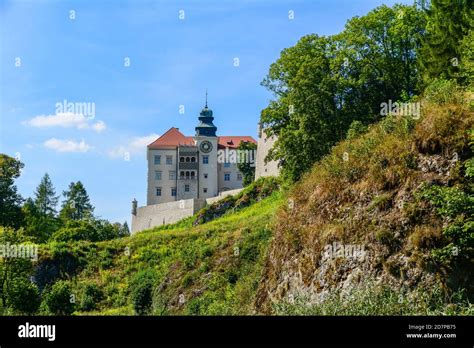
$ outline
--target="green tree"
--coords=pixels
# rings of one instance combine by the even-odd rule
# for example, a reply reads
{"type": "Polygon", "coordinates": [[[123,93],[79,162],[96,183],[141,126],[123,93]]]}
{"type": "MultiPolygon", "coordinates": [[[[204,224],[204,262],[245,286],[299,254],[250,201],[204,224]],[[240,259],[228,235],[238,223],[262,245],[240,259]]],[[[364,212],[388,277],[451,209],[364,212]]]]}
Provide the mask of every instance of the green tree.
{"type": "Polygon", "coordinates": [[[13,309],[22,314],[26,314],[31,315],[37,312],[41,302],[41,298],[39,292],[38,287],[30,281],[25,279],[15,279],[15,280],[9,290],[8,297],[8,303],[13,309]]]}
{"type": "Polygon", "coordinates": [[[23,207],[23,211],[25,219],[25,228],[27,233],[35,238],[36,241],[41,243],[46,242],[49,238],[60,226],[60,222],[56,215],[56,208],[58,201],[58,197],[57,197],[49,175],[46,173],[43,177],[35,192],[34,200],[28,198],[23,207]]]}
{"type": "Polygon", "coordinates": [[[125,221],[121,226],[119,230],[119,237],[125,237],[130,236],[130,230],[127,221],[125,221]]]}
{"type": "Polygon", "coordinates": [[[238,149],[247,155],[241,157],[247,159],[244,161],[239,161],[237,164],[238,170],[242,173],[243,177],[243,186],[247,186],[255,180],[255,166],[256,154],[257,144],[250,142],[241,142],[238,147],[238,149]]]}
{"type": "Polygon", "coordinates": [[[356,17],[348,21],[343,32],[337,35],[328,37],[313,35],[304,36],[295,46],[283,50],[278,60],[271,65],[267,76],[261,83],[277,97],[261,113],[262,127],[267,128],[268,136],[277,135],[277,141],[266,159],[280,161],[282,177],[293,181],[298,180],[314,163],[328,153],[334,144],[344,138],[352,122],[357,120],[365,125],[380,119],[380,103],[399,100],[402,95],[410,97],[417,94],[420,77],[416,60],[416,52],[420,46],[419,37],[424,27],[424,18],[421,11],[414,6],[395,5],[391,8],[384,5],[377,8],[362,17],[356,17]]]}
{"type": "Polygon", "coordinates": [[[135,311],[138,315],[143,315],[148,314],[150,310],[152,305],[153,297],[153,286],[155,277],[155,273],[152,269],[148,269],[139,272],[135,275],[130,284],[131,290],[131,295],[133,304],[135,311]]]}
{"type": "MultiPolygon", "coordinates": [[[[3,307],[7,307],[9,303],[9,295],[16,293],[12,291],[14,284],[20,281],[28,281],[33,271],[32,260],[27,258],[17,257],[9,257],[6,255],[0,258],[0,297],[3,307]]],[[[6,227],[0,227],[0,245],[5,249],[14,246],[15,248],[22,244],[29,243],[30,241],[24,233],[23,230],[16,230],[6,227]]]]}
{"type": "Polygon", "coordinates": [[[420,50],[420,63],[424,73],[424,78],[426,83],[435,78],[443,78],[447,79],[460,77],[460,69],[463,64],[469,64],[468,57],[464,57],[462,41],[472,27],[473,5],[473,0],[431,0],[429,5],[425,6],[427,22],[426,27],[426,32],[423,38],[423,44],[420,50]]]}
{"type": "Polygon", "coordinates": [[[41,181],[35,192],[35,197],[34,201],[39,213],[46,216],[54,217],[56,214],[56,208],[58,201],[58,196],[56,196],[55,190],[50,178],[48,174],[46,173],[41,180],[41,181]]]}
{"type": "Polygon", "coordinates": [[[57,217],[46,215],[40,213],[38,208],[34,201],[29,197],[24,204],[22,208],[24,217],[24,225],[25,233],[29,236],[33,237],[35,242],[42,243],[47,242],[51,235],[61,226],[61,222],[57,217]]]}
{"type": "Polygon", "coordinates": [[[0,154],[0,226],[9,226],[15,228],[19,228],[23,221],[23,215],[21,210],[22,198],[18,192],[14,182],[20,175],[24,165],[19,161],[11,157],[4,154],[0,154]]]}
{"type": "Polygon", "coordinates": [[[71,288],[68,282],[60,280],[53,284],[52,288],[47,293],[45,297],[45,302],[49,310],[52,314],[59,315],[69,315],[73,313],[75,308],[74,298],[72,295],[71,288]]]}
{"type": "Polygon", "coordinates": [[[86,190],[82,183],[79,181],[75,183],[73,181],[69,186],[68,190],[64,191],[63,194],[65,198],[63,202],[62,207],[60,213],[60,217],[64,220],[74,220],[93,219],[93,214],[94,208],[90,202],[90,200],[86,190]]]}

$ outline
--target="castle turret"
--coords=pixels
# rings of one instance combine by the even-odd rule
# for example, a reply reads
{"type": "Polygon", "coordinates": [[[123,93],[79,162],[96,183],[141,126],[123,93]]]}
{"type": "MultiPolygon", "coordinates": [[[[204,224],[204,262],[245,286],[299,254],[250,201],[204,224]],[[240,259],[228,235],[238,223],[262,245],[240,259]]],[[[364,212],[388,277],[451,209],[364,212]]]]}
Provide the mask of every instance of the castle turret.
{"type": "Polygon", "coordinates": [[[215,137],[217,128],[213,123],[214,118],[212,110],[208,108],[207,101],[207,90],[206,92],[206,101],[205,106],[200,113],[199,120],[200,122],[197,127],[195,127],[196,132],[196,136],[215,137]]]}
{"type": "Polygon", "coordinates": [[[136,217],[137,211],[137,201],[134,197],[134,200],[132,202],[132,215],[135,215],[136,217]]]}

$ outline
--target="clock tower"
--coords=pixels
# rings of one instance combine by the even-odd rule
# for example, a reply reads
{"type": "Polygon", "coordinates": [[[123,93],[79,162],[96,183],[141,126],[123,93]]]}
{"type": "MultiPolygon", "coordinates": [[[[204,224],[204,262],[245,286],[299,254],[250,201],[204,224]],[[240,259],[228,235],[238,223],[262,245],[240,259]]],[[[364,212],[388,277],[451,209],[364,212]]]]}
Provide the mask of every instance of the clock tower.
{"type": "Polygon", "coordinates": [[[198,149],[199,177],[198,198],[203,199],[218,196],[218,165],[217,161],[218,141],[216,134],[217,127],[213,123],[214,118],[212,110],[208,108],[207,101],[207,90],[206,92],[206,102],[205,106],[200,113],[198,126],[196,128],[195,126],[196,134],[194,138],[198,149]]]}

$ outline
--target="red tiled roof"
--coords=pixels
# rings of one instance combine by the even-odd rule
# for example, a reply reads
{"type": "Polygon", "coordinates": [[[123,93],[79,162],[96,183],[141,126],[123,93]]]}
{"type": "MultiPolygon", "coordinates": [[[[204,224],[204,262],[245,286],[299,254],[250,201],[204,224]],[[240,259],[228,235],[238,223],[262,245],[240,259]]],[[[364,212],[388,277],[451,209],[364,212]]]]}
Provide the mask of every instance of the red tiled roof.
{"type": "Polygon", "coordinates": [[[180,145],[195,145],[194,142],[193,137],[188,137],[184,135],[180,132],[178,128],[172,127],[166,132],[148,146],[149,149],[175,148],[180,145]]]}
{"type": "MultiPolygon", "coordinates": [[[[178,128],[172,127],[166,132],[148,146],[149,149],[166,149],[175,148],[180,145],[195,145],[193,137],[184,135],[180,132],[178,128]]],[[[218,136],[218,148],[222,149],[227,147],[232,149],[236,149],[241,142],[248,142],[257,143],[251,136],[218,136]]]]}
{"type": "Polygon", "coordinates": [[[236,149],[239,146],[241,142],[247,142],[258,143],[250,136],[219,136],[218,139],[218,148],[222,149],[227,147],[232,149],[236,149]]]}

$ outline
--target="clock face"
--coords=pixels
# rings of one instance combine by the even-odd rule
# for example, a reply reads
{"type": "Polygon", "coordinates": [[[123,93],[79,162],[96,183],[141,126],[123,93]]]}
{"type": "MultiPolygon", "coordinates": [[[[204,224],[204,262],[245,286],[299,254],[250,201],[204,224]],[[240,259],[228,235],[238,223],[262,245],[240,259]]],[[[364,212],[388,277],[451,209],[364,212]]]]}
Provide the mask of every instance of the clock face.
{"type": "Polygon", "coordinates": [[[200,150],[204,153],[210,153],[208,152],[212,151],[213,146],[212,143],[206,140],[202,142],[201,142],[200,146],[200,150]]]}

